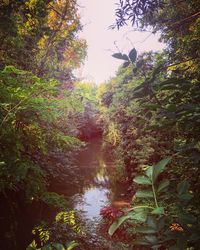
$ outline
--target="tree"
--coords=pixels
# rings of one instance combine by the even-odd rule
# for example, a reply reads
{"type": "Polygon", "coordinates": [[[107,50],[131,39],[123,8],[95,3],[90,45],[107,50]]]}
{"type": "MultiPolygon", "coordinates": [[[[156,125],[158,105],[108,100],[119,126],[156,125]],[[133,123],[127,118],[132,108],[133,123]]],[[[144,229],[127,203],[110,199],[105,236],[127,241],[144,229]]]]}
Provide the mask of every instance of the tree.
{"type": "MultiPolygon", "coordinates": [[[[69,175],[76,172],[72,169],[72,152],[77,151],[82,144],[76,137],[76,131],[77,122],[72,125],[68,121],[70,116],[75,115],[82,107],[81,102],[73,96],[73,86],[75,78],[72,73],[73,69],[80,65],[85,55],[85,41],[78,38],[76,34],[81,28],[76,1],[33,0],[23,1],[0,1],[0,37],[1,41],[0,48],[0,123],[0,159],[1,164],[0,175],[0,194],[2,202],[2,210],[3,216],[2,223],[6,226],[1,228],[1,248],[12,249],[21,249],[25,247],[17,238],[20,233],[20,228],[24,226],[25,220],[33,226],[35,222],[41,219],[39,213],[43,207],[54,206],[60,209],[66,209],[67,203],[65,198],[49,189],[52,179],[59,180],[64,171],[69,175]],[[27,214],[29,209],[37,214],[31,218],[27,214]],[[19,217],[26,216],[24,221],[19,217]]],[[[25,232],[29,238],[31,232],[31,228],[25,232]]]]}
{"type": "Polygon", "coordinates": [[[80,19],[77,12],[77,6],[76,1],[52,1],[48,0],[32,1],[12,1],[5,1],[0,5],[1,41],[1,48],[0,46],[1,59],[0,66],[2,70],[7,65],[14,65],[14,66],[24,70],[29,70],[38,76],[55,77],[63,82],[70,84],[72,78],[72,68],[79,66],[85,55],[85,42],[82,40],[77,38],[76,34],[81,28],[80,19]]]}

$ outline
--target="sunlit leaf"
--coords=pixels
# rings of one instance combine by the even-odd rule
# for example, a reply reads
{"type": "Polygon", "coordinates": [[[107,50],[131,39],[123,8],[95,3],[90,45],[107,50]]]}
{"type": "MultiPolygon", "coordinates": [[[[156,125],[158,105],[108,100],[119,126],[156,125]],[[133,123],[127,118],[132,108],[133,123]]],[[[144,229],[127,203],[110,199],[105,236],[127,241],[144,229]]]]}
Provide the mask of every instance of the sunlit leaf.
{"type": "Polygon", "coordinates": [[[165,213],[164,208],[165,207],[159,207],[155,208],[151,213],[153,214],[162,215],[165,213]]]}
{"type": "Polygon", "coordinates": [[[37,245],[34,239],[31,244],[25,249],[28,250],[40,250],[40,248],[37,248],[37,245]]]}
{"type": "Polygon", "coordinates": [[[76,242],[74,241],[72,241],[67,244],[67,249],[65,250],[71,250],[78,246],[79,244],[76,242]]]}

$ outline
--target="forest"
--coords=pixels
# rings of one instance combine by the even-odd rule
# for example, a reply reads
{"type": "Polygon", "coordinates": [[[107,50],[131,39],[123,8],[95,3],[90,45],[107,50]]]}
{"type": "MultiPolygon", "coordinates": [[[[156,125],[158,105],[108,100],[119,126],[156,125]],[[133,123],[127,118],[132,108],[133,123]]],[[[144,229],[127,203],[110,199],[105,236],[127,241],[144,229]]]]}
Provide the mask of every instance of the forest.
{"type": "Polygon", "coordinates": [[[0,200],[0,250],[126,250],[139,249],[170,250],[200,250],[200,2],[196,0],[116,0],[115,23],[108,23],[110,29],[119,30],[128,24],[141,32],[148,31],[154,34],[160,33],[160,40],[167,46],[160,52],[150,52],[139,53],[134,47],[126,54],[119,50],[110,56],[121,62],[115,76],[100,85],[79,79],[74,72],[83,65],[87,54],[87,41],[78,35],[83,28],[77,0],[0,0],[0,200]]]}

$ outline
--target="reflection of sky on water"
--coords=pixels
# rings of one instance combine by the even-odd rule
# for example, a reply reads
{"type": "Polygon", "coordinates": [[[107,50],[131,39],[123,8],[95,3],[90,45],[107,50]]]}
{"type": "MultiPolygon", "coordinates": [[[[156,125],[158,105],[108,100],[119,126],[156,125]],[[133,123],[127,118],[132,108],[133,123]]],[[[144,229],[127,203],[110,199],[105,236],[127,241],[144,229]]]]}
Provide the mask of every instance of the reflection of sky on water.
{"type": "Polygon", "coordinates": [[[102,207],[103,207],[108,203],[109,199],[109,195],[111,191],[109,185],[109,178],[107,174],[107,167],[109,167],[103,155],[100,149],[93,147],[91,151],[92,144],[88,148],[82,156],[83,158],[81,169],[84,170],[85,180],[88,180],[84,182],[83,193],[74,195],[72,199],[74,204],[74,208],[83,212],[85,218],[91,220],[100,216],[99,214],[102,207]],[[94,172],[94,175],[90,174],[94,172]]]}
{"type": "MultiPolygon", "coordinates": [[[[75,207],[75,209],[83,211],[87,219],[92,219],[95,217],[99,217],[100,210],[108,201],[108,194],[109,190],[106,188],[101,188],[96,187],[86,190],[82,197],[78,197],[78,202],[75,207]]],[[[76,200],[75,198],[75,202],[76,204],[76,200]]]]}

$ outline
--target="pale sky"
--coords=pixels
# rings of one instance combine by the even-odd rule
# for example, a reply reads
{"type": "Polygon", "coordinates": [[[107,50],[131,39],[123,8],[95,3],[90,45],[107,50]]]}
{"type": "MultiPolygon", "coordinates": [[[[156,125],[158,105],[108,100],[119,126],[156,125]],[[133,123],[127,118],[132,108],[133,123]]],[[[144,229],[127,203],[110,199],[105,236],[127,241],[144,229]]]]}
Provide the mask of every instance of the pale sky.
{"type": "Polygon", "coordinates": [[[164,49],[164,45],[158,42],[158,35],[154,35],[148,32],[143,32],[133,31],[133,28],[130,26],[126,26],[117,31],[117,29],[113,30],[107,29],[110,25],[114,24],[115,20],[115,11],[116,3],[120,0],[78,0],[80,7],[80,11],[82,23],[84,25],[83,30],[79,35],[82,38],[86,39],[88,47],[87,52],[87,57],[83,66],[77,72],[77,76],[82,78],[86,81],[94,82],[98,84],[104,82],[114,75],[117,70],[119,66],[123,61],[115,59],[111,55],[118,52],[118,47],[121,52],[126,53],[135,47],[138,53],[151,50],[156,51],[164,49]]]}

